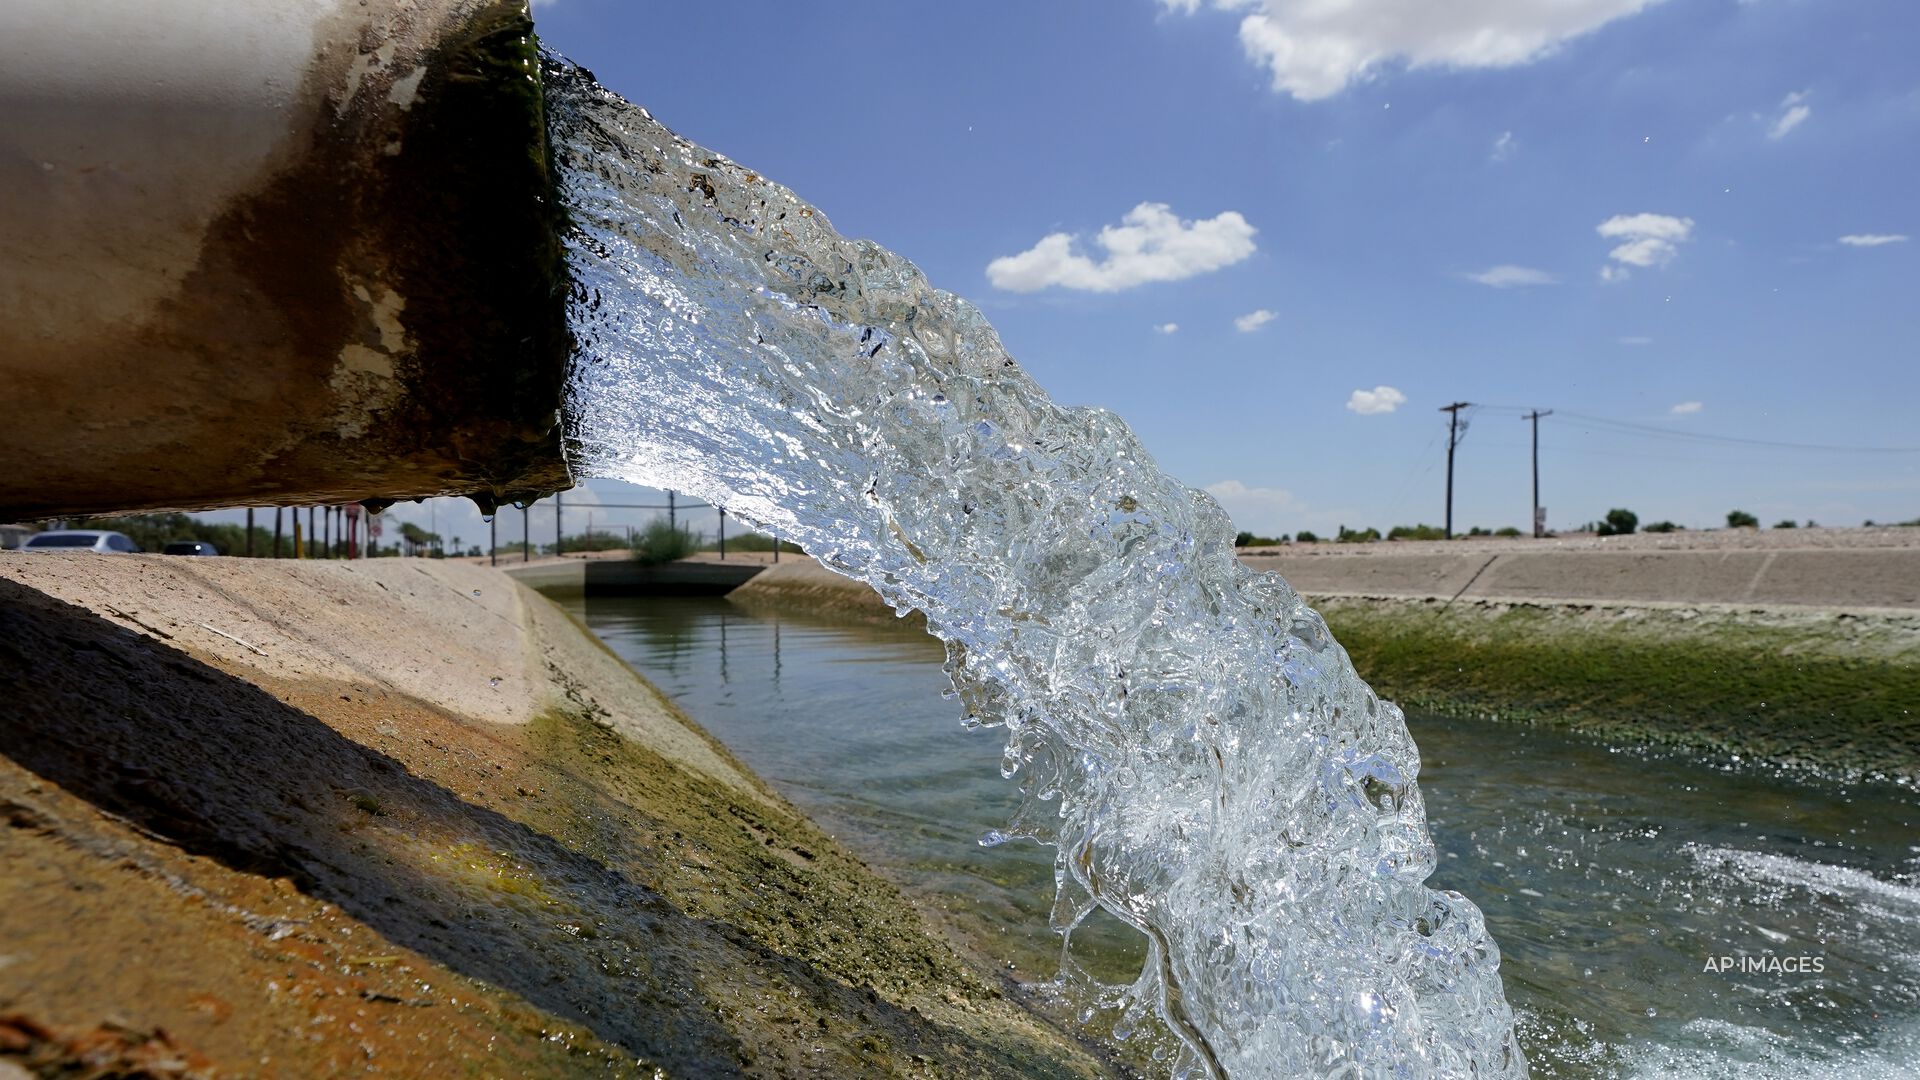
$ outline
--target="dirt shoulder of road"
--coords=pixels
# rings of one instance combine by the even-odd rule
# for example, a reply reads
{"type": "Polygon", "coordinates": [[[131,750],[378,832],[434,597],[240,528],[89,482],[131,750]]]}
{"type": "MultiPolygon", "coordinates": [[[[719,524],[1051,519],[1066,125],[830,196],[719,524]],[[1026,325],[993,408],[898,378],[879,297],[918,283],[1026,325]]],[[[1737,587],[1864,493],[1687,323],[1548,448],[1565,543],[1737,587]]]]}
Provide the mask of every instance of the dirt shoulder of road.
{"type": "Polygon", "coordinates": [[[1013,984],[958,957],[893,889],[840,849],[549,602],[487,568],[412,560],[344,564],[0,554],[0,1062],[48,1072],[90,1056],[135,1076],[495,1075],[1092,1076],[1107,1070],[1100,1057],[1020,1005],[1013,984]]]}

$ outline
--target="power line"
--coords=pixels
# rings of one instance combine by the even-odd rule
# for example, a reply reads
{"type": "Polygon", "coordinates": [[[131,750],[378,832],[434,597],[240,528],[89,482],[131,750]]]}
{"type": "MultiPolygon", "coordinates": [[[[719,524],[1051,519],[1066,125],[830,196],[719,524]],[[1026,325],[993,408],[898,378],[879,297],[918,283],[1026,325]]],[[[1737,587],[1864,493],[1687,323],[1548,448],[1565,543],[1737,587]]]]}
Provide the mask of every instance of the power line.
{"type": "Polygon", "coordinates": [[[1819,452],[1899,454],[1920,453],[1920,447],[1850,446],[1769,440],[1677,430],[1595,416],[1568,410],[1560,410],[1560,416],[1595,426],[1615,434],[1630,433],[1676,440],[1730,444],[1819,452]]]}
{"type": "Polygon", "coordinates": [[[1441,437],[1440,433],[1435,433],[1415,457],[1414,462],[1388,502],[1392,515],[1398,516],[1403,505],[1405,497],[1414,484],[1423,479],[1431,472],[1436,462],[1427,456],[1441,437]],[[1423,467],[1419,462],[1426,462],[1423,467]]]}

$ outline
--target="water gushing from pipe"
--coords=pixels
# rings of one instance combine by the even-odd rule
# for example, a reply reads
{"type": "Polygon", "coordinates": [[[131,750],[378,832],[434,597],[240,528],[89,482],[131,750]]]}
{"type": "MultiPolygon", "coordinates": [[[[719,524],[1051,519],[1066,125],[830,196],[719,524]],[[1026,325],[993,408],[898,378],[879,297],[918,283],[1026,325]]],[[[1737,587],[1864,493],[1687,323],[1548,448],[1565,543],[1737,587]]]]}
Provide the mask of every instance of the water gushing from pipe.
{"type": "Polygon", "coordinates": [[[1492,939],[1468,899],[1424,886],[1436,860],[1416,779],[1420,760],[1399,711],[1364,685],[1322,621],[1278,575],[1252,573],[1235,560],[1230,522],[1214,500],[1160,472],[1125,425],[1109,412],[1057,406],[1016,366],[978,311],[881,247],[837,236],[822,214],[763,177],[682,139],[564,62],[549,58],[546,75],[554,143],[572,216],[573,325],[582,349],[571,399],[573,449],[583,472],[691,492],[803,546],[828,567],[870,583],[898,610],[919,609],[948,649],[947,671],[971,722],[1006,728],[1005,775],[1022,779],[1023,805],[1004,834],[1057,844],[1055,926],[1067,935],[1098,905],[1146,935],[1149,959],[1130,988],[1085,988],[1119,1011],[1119,1034],[1155,1015],[1177,1036],[1174,1075],[1524,1077],[1492,939]]]}

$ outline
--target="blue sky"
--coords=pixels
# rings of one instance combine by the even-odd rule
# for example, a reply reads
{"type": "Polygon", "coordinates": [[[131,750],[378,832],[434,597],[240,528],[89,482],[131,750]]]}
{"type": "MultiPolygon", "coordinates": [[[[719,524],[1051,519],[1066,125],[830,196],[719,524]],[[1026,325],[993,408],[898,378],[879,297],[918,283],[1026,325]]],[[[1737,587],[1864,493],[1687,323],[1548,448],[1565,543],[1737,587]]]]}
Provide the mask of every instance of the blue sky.
{"type": "MultiPolygon", "coordinates": [[[[939,4],[879,0],[642,4],[619,0],[553,0],[534,9],[543,39],[679,132],[784,183],[825,211],[841,232],[881,242],[982,307],[1011,351],[1057,400],[1118,411],[1171,474],[1215,492],[1243,528],[1273,533],[1441,520],[1447,402],[1558,409],[1541,427],[1543,495],[1554,528],[1574,527],[1618,505],[1694,527],[1719,524],[1728,509],[1839,525],[1920,517],[1920,453],[1841,453],[1693,440],[1699,434],[1841,446],[1920,447],[1920,289],[1920,10],[1909,0],[1128,0],[939,4]],[[1569,412],[1651,428],[1609,427],[1569,412]]],[[[1525,526],[1530,505],[1526,422],[1493,408],[1475,414],[1458,454],[1456,525],[1525,526]]]]}

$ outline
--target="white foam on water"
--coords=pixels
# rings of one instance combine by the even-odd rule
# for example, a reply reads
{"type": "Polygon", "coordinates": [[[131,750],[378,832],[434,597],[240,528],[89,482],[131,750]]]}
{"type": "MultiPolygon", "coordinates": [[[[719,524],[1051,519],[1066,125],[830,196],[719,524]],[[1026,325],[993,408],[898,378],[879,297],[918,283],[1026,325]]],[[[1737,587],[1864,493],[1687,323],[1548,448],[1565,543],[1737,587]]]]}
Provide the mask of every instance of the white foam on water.
{"type": "Polygon", "coordinates": [[[1637,1080],[1920,1080],[1920,1032],[1910,1026],[1885,1033],[1871,1044],[1849,1045],[1815,1044],[1762,1029],[1714,1020],[1695,1020],[1681,1031],[1689,1040],[1684,1048],[1649,1042],[1626,1047],[1620,1055],[1624,1076],[1637,1080]]]}
{"type": "Polygon", "coordinates": [[[1889,921],[1920,924],[1920,887],[1884,880],[1858,869],[1810,861],[1775,853],[1750,851],[1688,843],[1681,849],[1706,872],[1727,878],[1783,886],[1870,908],[1877,915],[1889,921]]]}

